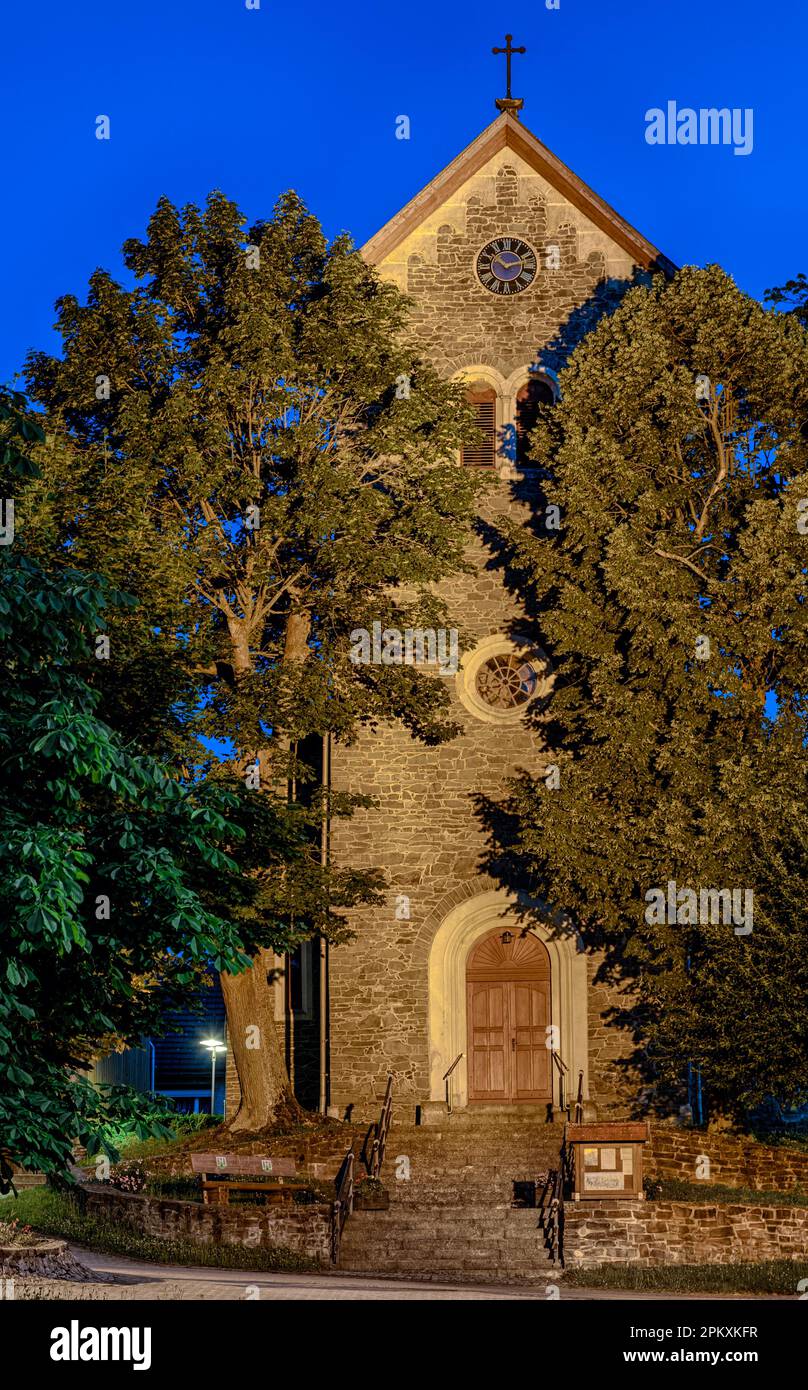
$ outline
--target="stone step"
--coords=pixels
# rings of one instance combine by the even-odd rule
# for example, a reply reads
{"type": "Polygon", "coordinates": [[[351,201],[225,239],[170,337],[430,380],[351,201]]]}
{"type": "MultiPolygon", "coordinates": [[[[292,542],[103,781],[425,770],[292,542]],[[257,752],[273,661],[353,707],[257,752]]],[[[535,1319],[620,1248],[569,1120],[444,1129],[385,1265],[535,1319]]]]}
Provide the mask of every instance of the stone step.
{"type": "Polygon", "coordinates": [[[486,1279],[528,1278],[532,1275],[546,1279],[559,1272],[545,1249],[538,1247],[532,1252],[517,1253],[491,1243],[470,1245],[459,1249],[434,1249],[426,1247],[408,1252],[380,1252],[370,1248],[366,1251],[353,1249],[343,1240],[339,1264],[340,1270],[379,1273],[390,1273],[413,1276],[428,1271],[434,1276],[449,1277],[452,1271],[475,1272],[486,1279]]]}
{"type": "Polygon", "coordinates": [[[476,1199],[485,1205],[489,1192],[501,1195],[507,1193],[514,1199],[513,1183],[532,1183],[543,1188],[542,1170],[534,1168],[527,1169],[509,1168],[503,1171],[467,1170],[425,1170],[412,1163],[408,1177],[396,1177],[397,1169],[382,1169],[381,1180],[391,1194],[397,1191],[434,1191],[440,1189],[458,1189],[468,1194],[469,1202],[473,1204],[476,1199]]]}
{"type": "Polygon", "coordinates": [[[371,1236],[365,1237],[343,1231],[342,1251],[353,1256],[380,1260],[388,1265],[407,1264],[419,1258],[435,1259],[439,1263],[460,1263],[467,1258],[488,1255],[498,1263],[529,1263],[536,1259],[545,1260],[548,1256],[547,1245],[541,1232],[533,1233],[531,1239],[511,1240],[493,1234],[469,1233],[464,1239],[457,1236],[452,1240],[445,1238],[437,1239],[423,1233],[393,1246],[378,1247],[371,1236]]]}
{"type": "Polygon", "coordinates": [[[468,1167],[478,1168],[483,1163],[489,1167],[527,1166],[540,1169],[559,1165],[560,1153],[555,1150],[545,1150],[529,1146],[511,1149],[501,1145],[491,1149],[461,1149],[423,1148],[413,1145],[389,1146],[385,1155],[385,1166],[400,1156],[407,1156],[412,1164],[417,1161],[424,1166],[433,1165],[437,1171],[441,1166],[468,1167]]]}
{"type": "Polygon", "coordinates": [[[458,1181],[478,1181],[482,1186],[494,1181],[527,1180],[538,1180],[540,1175],[558,1167],[558,1163],[516,1159],[492,1162],[482,1160],[476,1163],[457,1162],[424,1161],[414,1154],[392,1155],[384,1164],[381,1171],[382,1180],[391,1187],[402,1181],[422,1181],[436,1183],[458,1181]],[[401,1171],[409,1172],[409,1180],[396,1175],[401,1171]],[[399,1160],[406,1158],[409,1166],[405,1169],[399,1160]]]}
{"type": "Polygon", "coordinates": [[[529,1267],[551,1263],[548,1244],[544,1239],[537,1237],[531,1241],[513,1242],[491,1236],[471,1236],[466,1240],[432,1242],[425,1237],[398,1245],[393,1249],[380,1249],[372,1242],[343,1235],[340,1264],[361,1262],[369,1267],[378,1260],[380,1269],[407,1269],[418,1263],[440,1266],[463,1264],[467,1259],[488,1259],[493,1269],[516,1265],[529,1267]]]}
{"type": "Polygon", "coordinates": [[[397,1236],[410,1233],[453,1236],[461,1232],[464,1238],[473,1232],[488,1231],[499,1231],[515,1239],[521,1235],[533,1236],[539,1228],[540,1213],[537,1209],[489,1208],[444,1207],[437,1211],[429,1207],[419,1208],[403,1204],[390,1207],[385,1211],[355,1212],[349,1220],[355,1224],[355,1229],[374,1231],[382,1238],[386,1238],[388,1232],[394,1230],[397,1236]]]}
{"type": "Polygon", "coordinates": [[[560,1158],[560,1148],[554,1144],[525,1141],[521,1143],[493,1142],[478,1143],[449,1141],[424,1143],[417,1140],[394,1142],[394,1136],[390,1136],[385,1152],[388,1158],[400,1153],[417,1154],[424,1158],[463,1158],[476,1163],[482,1158],[507,1160],[511,1162],[518,1157],[529,1159],[551,1157],[560,1158]]]}
{"type": "Polygon", "coordinates": [[[390,1193],[391,1204],[395,1206],[415,1206],[425,1209],[431,1207],[455,1207],[462,1206],[466,1197],[476,1206],[494,1210],[526,1210],[539,1211],[538,1207],[532,1208],[514,1204],[514,1196],[511,1184],[494,1189],[477,1186],[467,1191],[462,1185],[446,1186],[399,1183],[390,1193]]]}
{"type": "Polygon", "coordinates": [[[401,1135],[392,1130],[387,1138],[386,1150],[405,1146],[426,1151],[442,1149],[458,1151],[497,1150],[531,1149],[560,1152],[562,1143],[554,1136],[535,1134],[499,1135],[495,1134],[477,1135],[470,1132],[462,1134],[448,1134],[438,1131],[433,1133],[415,1130],[401,1135]]]}
{"type": "MultiPolygon", "coordinates": [[[[374,1274],[391,1279],[415,1279],[426,1282],[491,1283],[491,1275],[484,1262],[479,1263],[472,1261],[467,1264],[459,1261],[453,1265],[448,1265],[440,1269],[434,1269],[427,1263],[416,1264],[400,1273],[392,1269],[375,1270],[365,1266],[348,1263],[339,1267],[341,1273],[363,1275],[374,1274]]],[[[547,1285],[558,1282],[561,1277],[561,1270],[550,1264],[539,1264],[534,1267],[523,1266],[509,1267],[497,1267],[494,1273],[495,1283],[500,1284],[529,1285],[547,1285]]]]}
{"type": "MultiPolygon", "coordinates": [[[[454,1127],[484,1128],[489,1126],[530,1125],[537,1127],[555,1127],[561,1130],[565,1120],[555,1117],[548,1119],[547,1103],[536,1104],[488,1105],[484,1106],[472,1105],[464,1109],[454,1109],[451,1113],[422,1111],[420,1127],[425,1129],[447,1125],[454,1127]]],[[[392,1126],[412,1124],[412,1119],[403,1108],[397,1112],[394,1107],[392,1126]]]]}
{"type": "Polygon", "coordinates": [[[426,1265],[414,1265],[406,1270],[380,1269],[367,1265],[340,1265],[340,1272],[350,1275],[385,1277],[391,1280],[415,1280],[422,1282],[489,1285],[492,1281],[499,1285],[528,1286],[549,1286],[560,1282],[560,1272],[553,1266],[533,1269],[523,1268],[511,1269],[498,1267],[492,1272],[484,1261],[480,1264],[446,1266],[438,1270],[426,1265]]]}
{"type": "Polygon", "coordinates": [[[448,1134],[442,1131],[421,1131],[417,1130],[401,1133],[392,1131],[388,1134],[386,1148],[409,1146],[426,1150],[434,1149],[475,1150],[479,1147],[487,1150],[525,1148],[560,1151],[562,1144],[558,1136],[532,1132],[509,1134],[486,1133],[478,1135],[470,1131],[454,1134],[448,1134]]]}
{"type": "Polygon", "coordinates": [[[487,1269],[493,1275],[502,1270],[545,1270],[555,1268],[546,1246],[537,1242],[532,1248],[513,1249],[503,1242],[487,1241],[474,1241],[452,1247],[422,1244],[395,1251],[379,1251],[370,1245],[364,1246],[353,1244],[343,1238],[340,1254],[339,1267],[404,1273],[421,1268],[440,1270],[473,1265],[481,1269],[487,1269]]]}
{"type": "Polygon", "coordinates": [[[563,1133],[561,1125],[547,1124],[544,1107],[527,1113],[521,1106],[481,1112],[461,1112],[428,1125],[394,1124],[389,1133],[381,1176],[390,1193],[391,1207],[381,1212],[355,1212],[347,1222],[343,1234],[340,1267],[346,1271],[465,1281],[493,1279],[506,1283],[544,1282],[558,1276],[548,1249],[549,1235],[543,1227],[541,1209],[513,1207],[514,1182],[535,1182],[550,1169],[559,1168],[563,1133]],[[410,1179],[396,1179],[396,1157],[408,1157],[410,1179]]]}
{"type": "Polygon", "coordinates": [[[490,1122],[484,1125],[462,1124],[454,1124],[451,1120],[437,1125],[422,1126],[414,1125],[392,1125],[388,1133],[388,1137],[401,1134],[413,1134],[426,1138],[439,1135],[460,1137],[467,1136],[478,1136],[482,1138],[499,1137],[505,1139],[517,1136],[531,1135],[536,1136],[546,1135],[561,1143],[563,1139],[563,1127],[552,1124],[515,1122],[490,1122]]]}

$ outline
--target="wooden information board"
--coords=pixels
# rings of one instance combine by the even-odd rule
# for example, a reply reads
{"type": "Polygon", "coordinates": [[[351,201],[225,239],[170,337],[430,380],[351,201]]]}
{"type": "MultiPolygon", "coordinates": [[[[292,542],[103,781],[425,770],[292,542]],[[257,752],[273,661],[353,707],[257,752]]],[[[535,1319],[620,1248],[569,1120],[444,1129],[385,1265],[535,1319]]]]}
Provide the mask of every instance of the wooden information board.
{"type": "Polygon", "coordinates": [[[574,1176],[574,1201],[613,1198],[642,1199],[642,1147],[648,1138],[648,1125],[644,1122],[616,1122],[612,1123],[578,1125],[568,1124],[565,1129],[565,1143],[571,1151],[574,1176]]]}

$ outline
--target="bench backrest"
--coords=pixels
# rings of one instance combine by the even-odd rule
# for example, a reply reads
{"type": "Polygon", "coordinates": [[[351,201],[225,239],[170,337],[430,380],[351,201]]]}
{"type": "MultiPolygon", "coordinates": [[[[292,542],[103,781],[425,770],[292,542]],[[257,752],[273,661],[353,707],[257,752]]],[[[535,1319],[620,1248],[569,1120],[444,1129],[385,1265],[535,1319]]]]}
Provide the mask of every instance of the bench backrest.
{"type": "Polygon", "coordinates": [[[227,1155],[205,1154],[193,1154],[191,1158],[193,1172],[212,1175],[233,1176],[263,1175],[270,1176],[293,1176],[296,1172],[295,1159],[287,1157],[267,1157],[233,1154],[227,1155]]]}

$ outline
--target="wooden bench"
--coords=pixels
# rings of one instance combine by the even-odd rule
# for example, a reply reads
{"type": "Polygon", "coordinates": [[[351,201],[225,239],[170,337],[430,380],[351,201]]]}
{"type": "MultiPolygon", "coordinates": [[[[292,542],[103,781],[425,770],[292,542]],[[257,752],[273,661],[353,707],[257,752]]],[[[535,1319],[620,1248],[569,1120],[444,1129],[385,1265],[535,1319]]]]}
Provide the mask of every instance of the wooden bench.
{"type": "Polygon", "coordinates": [[[281,1157],[275,1158],[241,1155],[192,1154],[192,1172],[202,1174],[203,1204],[228,1204],[230,1190],[239,1190],[261,1192],[271,1201],[281,1201],[292,1198],[294,1189],[284,1185],[283,1178],[296,1175],[296,1164],[293,1158],[281,1157]],[[232,1180],[245,1178],[251,1175],[266,1175],[279,1181],[252,1181],[232,1180]]]}

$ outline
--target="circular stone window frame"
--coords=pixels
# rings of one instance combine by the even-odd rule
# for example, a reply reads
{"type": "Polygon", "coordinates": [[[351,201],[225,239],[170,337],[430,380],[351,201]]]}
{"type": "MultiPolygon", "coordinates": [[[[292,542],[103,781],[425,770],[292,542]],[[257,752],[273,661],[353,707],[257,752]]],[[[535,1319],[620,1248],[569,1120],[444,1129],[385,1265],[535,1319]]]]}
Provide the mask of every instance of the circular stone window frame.
{"type": "Polygon", "coordinates": [[[518,636],[511,638],[503,634],[493,634],[482,641],[462,658],[461,667],[456,676],[456,690],[459,699],[467,711],[480,721],[501,726],[513,725],[521,721],[527,709],[538,700],[545,698],[551,691],[553,678],[548,657],[534,642],[518,636]],[[527,700],[509,709],[497,708],[486,703],[477,691],[477,677],[481,668],[493,657],[515,655],[536,667],[537,681],[536,688],[527,700]]]}

